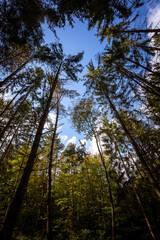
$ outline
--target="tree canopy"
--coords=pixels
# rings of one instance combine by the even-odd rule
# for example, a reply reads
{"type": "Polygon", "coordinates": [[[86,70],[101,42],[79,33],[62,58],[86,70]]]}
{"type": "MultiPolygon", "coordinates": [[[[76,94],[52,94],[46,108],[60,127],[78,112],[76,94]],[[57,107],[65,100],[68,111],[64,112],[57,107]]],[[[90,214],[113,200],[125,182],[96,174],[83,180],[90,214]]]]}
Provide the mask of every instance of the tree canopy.
{"type": "Polygon", "coordinates": [[[160,28],[139,24],[139,12],[146,5],[146,1],[100,0],[27,0],[15,1],[1,0],[0,6],[0,140],[0,239],[5,240],[54,240],[74,240],[78,239],[107,240],[136,240],[158,240],[160,236],[159,232],[160,218],[160,137],[159,133],[160,113],[160,28]],[[80,52],[74,55],[65,53],[62,45],[57,35],[57,29],[62,29],[68,24],[73,28],[77,19],[87,25],[91,32],[96,27],[96,35],[100,43],[105,41],[105,47],[103,51],[97,53],[95,62],[92,58],[86,66],[82,64],[84,52],[80,52]],[[74,129],[79,133],[83,133],[85,138],[77,144],[68,141],[67,145],[63,145],[60,129],[61,119],[67,119],[71,122],[74,129]],[[73,89],[69,82],[76,84],[81,80],[86,90],[83,96],[73,89]],[[44,26],[54,32],[54,40],[47,45],[45,41],[44,26]],[[64,97],[69,99],[70,106],[67,110],[63,104],[64,97]],[[94,142],[96,154],[89,150],[88,144],[94,142]],[[82,77],[82,71],[86,67],[86,74],[82,77]],[[55,118],[51,118],[51,113],[55,118]]]}

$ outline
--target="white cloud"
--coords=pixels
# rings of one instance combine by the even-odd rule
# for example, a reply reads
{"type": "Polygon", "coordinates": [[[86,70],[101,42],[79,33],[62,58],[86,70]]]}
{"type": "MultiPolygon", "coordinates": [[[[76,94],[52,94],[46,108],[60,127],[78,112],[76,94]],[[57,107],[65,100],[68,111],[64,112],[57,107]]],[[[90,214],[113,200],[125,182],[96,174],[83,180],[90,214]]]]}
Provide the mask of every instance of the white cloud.
{"type": "Polygon", "coordinates": [[[68,136],[66,135],[60,135],[60,137],[62,141],[66,141],[68,138],[68,136]]]}
{"type": "Polygon", "coordinates": [[[98,154],[98,151],[96,141],[94,137],[91,141],[88,141],[89,145],[88,149],[87,150],[88,152],[94,155],[94,154],[98,154]]]}
{"type": "MultiPolygon", "coordinates": [[[[53,113],[49,113],[48,115],[48,119],[52,121],[53,125],[54,124],[56,117],[57,116],[53,113]]],[[[50,125],[48,121],[47,121],[44,126],[44,128],[49,128],[50,125]]]]}
{"type": "Polygon", "coordinates": [[[49,113],[48,117],[52,120],[53,124],[55,122],[56,116],[54,113],[49,113]]]}
{"type": "MultiPolygon", "coordinates": [[[[158,4],[153,8],[149,8],[147,18],[147,27],[150,28],[160,28],[160,4],[158,4]]],[[[159,59],[158,50],[155,55],[155,56],[152,57],[151,62],[155,63],[156,62],[158,61],[159,63],[159,59]]],[[[153,41],[151,39],[150,46],[154,46],[154,38],[153,41]]],[[[148,35],[150,39],[152,37],[154,33],[150,33],[148,35]]]]}
{"type": "Polygon", "coordinates": [[[160,4],[157,4],[154,8],[150,8],[148,12],[147,20],[147,24],[149,28],[150,26],[153,28],[159,28],[160,24],[160,4]]]}
{"type": "Polygon", "coordinates": [[[76,136],[73,136],[72,138],[67,141],[67,145],[70,143],[74,143],[75,144],[77,140],[76,136]]]}

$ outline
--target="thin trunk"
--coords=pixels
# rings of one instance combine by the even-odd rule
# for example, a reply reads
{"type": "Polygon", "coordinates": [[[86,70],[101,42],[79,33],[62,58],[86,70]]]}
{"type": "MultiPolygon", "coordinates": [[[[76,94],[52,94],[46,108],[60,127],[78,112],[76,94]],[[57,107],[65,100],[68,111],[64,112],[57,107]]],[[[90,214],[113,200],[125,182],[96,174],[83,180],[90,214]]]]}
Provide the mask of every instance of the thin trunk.
{"type": "Polygon", "coordinates": [[[154,188],[154,189],[160,199],[160,188],[157,181],[151,171],[148,165],[140,151],[138,146],[136,142],[126,127],[125,123],[124,122],[119,114],[116,109],[114,105],[110,99],[108,94],[104,91],[102,87],[100,85],[101,91],[106,97],[109,103],[112,110],[113,110],[116,117],[119,121],[126,135],[130,141],[134,149],[142,164],[145,168],[148,176],[154,188]]]}
{"type": "Polygon", "coordinates": [[[105,163],[103,155],[101,149],[100,143],[98,138],[95,132],[94,133],[94,137],[95,137],[98,150],[101,160],[103,166],[105,171],[106,179],[107,181],[109,194],[110,198],[111,208],[112,224],[112,240],[115,240],[115,213],[113,200],[111,186],[109,178],[107,169],[105,163]]]}
{"type": "Polygon", "coordinates": [[[117,149],[121,160],[125,169],[127,175],[131,183],[132,187],[133,190],[137,199],[139,205],[143,214],[145,220],[148,228],[153,240],[156,240],[155,236],[153,232],[148,218],[144,209],[143,205],[137,192],[133,182],[131,178],[130,177],[129,171],[128,170],[124,162],[123,157],[122,157],[120,152],[119,149],[115,143],[116,149],[117,149]]]}
{"type": "Polygon", "coordinates": [[[25,86],[23,86],[17,93],[13,98],[7,105],[4,109],[0,114],[0,118],[2,116],[9,107],[13,102],[17,96],[21,93],[25,86]]]}
{"type": "MultiPolygon", "coordinates": [[[[118,65],[119,69],[120,72],[128,77],[128,76],[143,89],[144,89],[149,93],[151,93],[159,97],[160,99],[160,88],[158,87],[157,87],[143,78],[132,72],[131,72],[127,69],[122,67],[122,65],[116,64],[115,65],[116,68],[118,65]],[[140,79],[138,80],[142,81],[140,82],[134,78],[140,79]]],[[[112,64],[110,63],[108,64],[112,66],[112,64]]]]}
{"type": "Polygon", "coordinates": [[[24,162],[27,155],[27,152],[29,148],[31,138],[33,137],[31,135],[28,143],[24,154],[23,157],[19,170],[19,172],[15,182],[14,187],[12,194],[13,197],[11,198],[14,198],[14,196],[17,186],[19,179],[20,179],[21,171],[23,167],[24,162]]]}
{"type": "MultiPolygon", "coordinates": [[[[9,197],[11,198],[6,201],[10,203],[8,205],[7,208],[7,212],[8,210],[8,209],[12,200],[14,197],[14,196],[17,186],[21,173],[22,168],[26,157],[27,156],[27,152],[30,142],[28,142],[25,152],[23,157],[22,162],[20,166],[19,172],[14,185],[12,195],[13,196],[9,197]]],[[[30,140],[32,137],[31,135],[30,140]]]]}
{"type": "Polygon", "coordinates": [[[51,187],[52,179],[52,169],[53,157],[53,153],[55,141],[56,133],[58,124],[59,112],[59,107],[58,102],[59,100],[57,95],[57,109],[55,125],[53,134],[52,138],[51,149],[49,159],[48,176],[47,193],[47,226],[46,224],[47,232],[47,239],[50,240],[52,239],[52,206],[51,191],[52,185],[51,187]]]}
{"type": "Polygon", "coordinates": [[[125,59],[130,62],[135,64],[135,65],[139,66],[148,72],[150,72],[156,75],[156,74],[160,74],[159,73],[152,71],[153,70],[149,68],[144,66],[138,62],[135,61],[131,59],[126,57],[125,59]]]}
{"type": "Polygon", "coordinates": [[[144,179],[143,175],[142,175],[142,173],[145,175],[145,171],[143,169],[141,170],[139,168],[138,164],[137,163],[134,159],[131,153],[129,151],[126,144],[125,144],[125,147],[126,147],[128,154],[132,160],[132,161],[136,167],[137,170],[142,179],[144,179]],[[141,172],[142,172],[142,173],[141,172]]]}
{"type": "Polygon", "coordinates": [[[136,46],[146,49],[152,50],[154,51],[157,50],[155,51],[160,51],[160,48],[159,47],[149,46],[148,46],[137,44],[136,46]]]}
{"type": "Polygon", "coordinates": [[[15,131],[12,137],[9,142],[9,143],[7,147],[2,155],[2,157],[0,159],[0,167],[2,165],[4,160],[7,155],[9,149],[15,136],[16,136],[18,130],[21,124],[23,119],[19,122],[19,123],[16,129],[15,130],[15,131]]]}
{"type": "Polygon", "coordinates": [[[12,121],[17,114],[21,108],[23,104],[27,98],[31,91],[33,87],[32,86],[29,90],[20,104],[17,108],[13,115],[12,116],[7,123],[6,126],[5,126],[0,134],[0,142],[3,137],[6,131],[10,125],[12,121]]]}
{"type": "MultiPolygon", "coordinates": [[[[160,97],[160,88],[158,87],[157,87],[150,82],[141,77],[125,68],[121,66],[120,67],[125,75],[128,75],[129,73],[129,76],[133,76],[131,77],[136,78],[140,80],[144,85],[141,85],[141,87],[146,89],[146,90],[159,97],[160,97]]],[[[137,83],[139,84],[138,81],[137,83]]]]}
{"type": "Polygon", "coordinates": [[[22,53],[23,52],[19,53],[13,56],[11,56],[5,59],[0,61],[0,65],[18,56],[22,54],[22,53]]]}
{"type": "Polygon", "coordinates": [[[4,144],[12,132],[12,130],[10,130],[5,137],[0,146],[1,151],[4,144]]]}
{"type": "Polygon", "coordinates": [[[0,87],[1,87],[7,83],[8,83],[8,81],[12,79],[12,77],[16,75],[19,71],[23,69],[26,65],[28,63],[34,58],[32,57],[30,58],[18,68],[12,73],[1,82],[0,83],[0,87]]]}
{"type": "Polygon", "coordinates": [[[114,32],[125,33],[159,33],[160,31],[160,29],[133,29],[131,30],[121,30],[117,31],[117,30],[114,32]]]}
{"type": "Polygon", "coordinates": [[[89,183],[89,187],[91,195],[92,200],[93,212],[95,223],[98,224],[97,219],[96,213],[95,200],[93,192],[92,183],[91,185],[90,177],[87,164],[87,160],[85,158],[84,163],[85,161],[85,165],[87,172],[87,178],[89,183]]]}
{"type": "Polygon", "coordinates": [[[11,203],[10,207],[6,213],[5,217],[0,233],[0,239],[7,240],[11,240],[14,229],[17,224],[23,201],[26,193],[29,180],[36,157],[42,133],[49,111],[50,106],[52,99],[53,93],[57,83],[59,74],[60,72],[61,64],[56,75],[50,91],[50,94],[46,104],[46,107],[40,120],[39,124],[34,141],[32,147],[28,160],[21,179],[18,187],[16,191],[15,196],[11,203]]]}
{"type": "Polygon", "coordinates": [[[9,88],[8,87],[12,84],[10,82],[6,87],[1,89],[1,86],[0,88],[0,92],[3,96],[5,91],[5,90],[9,88]]]}

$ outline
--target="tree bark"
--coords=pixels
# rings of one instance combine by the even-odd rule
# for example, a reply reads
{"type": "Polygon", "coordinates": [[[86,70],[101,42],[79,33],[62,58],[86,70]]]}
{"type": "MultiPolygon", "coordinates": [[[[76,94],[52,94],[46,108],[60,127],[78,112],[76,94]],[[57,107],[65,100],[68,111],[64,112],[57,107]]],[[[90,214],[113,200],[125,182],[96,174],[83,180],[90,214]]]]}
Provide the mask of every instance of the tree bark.
{"type": "Polygon", "coordinates": [[[115,240],[115,215],[114,204],[112,194],[111,186],[109,178],[108,173],[104,159],[101,148],[99,139],[98,138],[95,132],[94,131],[94,136],[96,140],[96,143],[98,150],[101,160],[103,166],[105,171],[106,179],[107,181],[109,194],[110,198],[111,208],[112,224],[112,240],[115,240]]]}
{"type": "Polygon", "coordinates": [[[47,101],[45,109],[41,118],[39,124],[35,137],[29,157],[25,168],[21,179],[19,185],[17,189],[14,197],[6,213],[5,217],[0,233],[0,239],[7,240],[11,240],[14,229],[17,224],[21,209],[24,198],[27,191],[27,188],[29,180],[34,164],[36,158],[39,145],[43,129],[49,112],[49,108],[52,100],[53,93],[57,83],[59,74],[60,72],[61,65],[60,65],[57,73],[52,84],[48,100],[47,101]]]}
{"type": "Polygon", "coordinates": [[[49,159],[48,176],[47,193],[47,222],[46,226],[47,234],[47,238],[48,240],[52,240],[52,204],[51,191],[52,185],[51,187],[52,177],[52,169],[53,157],[53,153],[55,141],[56,134],[58,123],[59,114],[58,95],[57,97],[57,109],[55,125],[53,134],[52,139],[50,154],[49,159]]]}
{"type": "Polygon", "coordinates": [[[85,166],[87,171],[87,177],[89,184],[90,193],[92,200],[93,213],[94,219],[96,224],[98,224],[96,213],[96,209],[95,198],[93,192],[92,183],[91,185],[90,175],[88,170],[87,161],[88,160],[84,159],[85,166]]]}

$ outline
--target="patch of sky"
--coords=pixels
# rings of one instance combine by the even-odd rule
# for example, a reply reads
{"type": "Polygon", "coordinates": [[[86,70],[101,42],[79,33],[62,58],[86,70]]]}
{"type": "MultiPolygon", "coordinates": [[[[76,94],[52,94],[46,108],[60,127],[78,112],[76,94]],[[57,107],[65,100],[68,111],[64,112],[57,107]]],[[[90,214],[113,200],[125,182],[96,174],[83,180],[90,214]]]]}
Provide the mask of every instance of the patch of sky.
{"type": "MultiPolygon", "coordinates": [[[[75,23],[73,28],[68,25],[62,29],[55,29],[60,42],[63,46],[64,52],[66,55],[70,54],[75,55],[79,52],[84,51],[84,56],[82,62],[81,62],[84,67],[83,71],[78,77],[82,80],[77,83],[71,81],[67,83],[66,88],[69,89],[76,90],[82,97],[85,91],[85,87],[83,85],[83,77],[87,72],[86,66],[92,58],[95,65],[96,63],[95,55],[98,53],[103,51],[106,43],[100,43],[96,35],[96,29],[88,31],[87,23],[83,23],[76,19],[75,18],[75,23]]],[[[61,122],[64,122],[62,127],[60,136],[63,143],[67,144],[71,142],[78,144],[79,139],[84,141],[84,134],[78,134],[72,127],[71,121],[69,117],[67,118],[62,118],[61,122]]],[[[48,29],[46,25],[43,25],[44,32],[45,36],[45,43],[49,44],[56,41],[55,35],[52,31],[48,29]]],[[[70,99],[65,97],[62,102],[66,109],[72,106],[78,99],[70,99]]],[[[88,146],[92,146],[91,142],[88,146]]]]}

